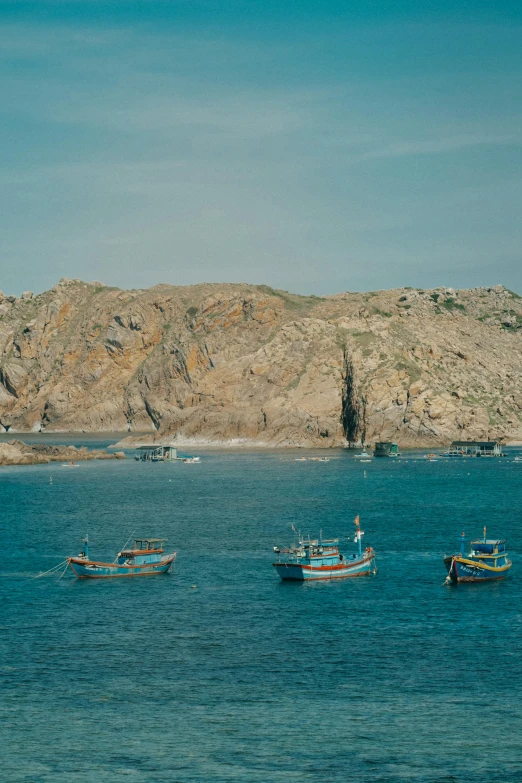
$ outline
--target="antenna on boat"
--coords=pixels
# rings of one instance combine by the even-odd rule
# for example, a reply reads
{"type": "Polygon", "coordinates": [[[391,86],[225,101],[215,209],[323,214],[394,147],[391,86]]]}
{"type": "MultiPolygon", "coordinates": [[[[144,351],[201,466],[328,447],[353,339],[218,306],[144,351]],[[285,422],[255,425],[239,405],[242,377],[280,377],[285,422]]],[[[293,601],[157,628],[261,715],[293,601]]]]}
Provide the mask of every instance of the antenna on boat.
{"type": "Polygon", "coordinates": [[[486,531],[487,529],[485,525],[483,530],[484,534],[484,543],[486,543],[486,531]]]}
{"type": "Polygon", "coordinates": [[[358,514],[353,522],[356,526],[355,542],[357,543],[358,547],[358,553],[361,557],[362,553],[362,535],[364,535],[360,529],[360,518],[358,514]]]}
{"type": "Polygon", "coordinates": [[[88,533],[86,533],[84,538],[83,539],[82,543],[84,544],[84,555],[87,560],[89,557],[89,548],[88,537],[88,533]]]}
{"type": "MultiPolygon", "coordinates": [[[[126,541],[123,547],[122,546],[121,552],[123,552],[124,551],[131,540],[135,532],[135,528],[131,533],[129,537],[126,541]]],[[[121,553],[118,553],[114,561],[114,563],[116,563],[118,558],[121,553]]]]}
{"type": "Polygon", "coordinates": [[[465,540],[466,542],[465,536],[465,532],[463,531],[461,535],[460,553],[463,557],[465,554],[465,540]]]}

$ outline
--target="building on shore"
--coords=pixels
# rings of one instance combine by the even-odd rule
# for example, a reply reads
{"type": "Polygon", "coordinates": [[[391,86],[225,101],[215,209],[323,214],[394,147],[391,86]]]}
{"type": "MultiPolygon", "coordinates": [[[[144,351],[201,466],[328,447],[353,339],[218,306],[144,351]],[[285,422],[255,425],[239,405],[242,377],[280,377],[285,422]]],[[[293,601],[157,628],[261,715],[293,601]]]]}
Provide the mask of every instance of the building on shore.
{"type": "Polygon", "coordinates": [[[397,443],[391,442],[375,442],[374,457],[394,457],[399,456],[399,447],[397,443]]]}
{"type": "Polygon", "coordinates": [[[450,447],[450,451],[457,453],[463,456],[483,456],[498,457],[503,456],[502,447],[500,443],[496,441],[454,441],[450,447]]]}
{"type": "Polygon", "coordinates": [[[168,445],[146,445],[137,447],[139,454],[135,456],[137,461],[151,462],[170,461],[175,461],[180,459],[177,455],[177,451],[175,447],[168,445]]]}

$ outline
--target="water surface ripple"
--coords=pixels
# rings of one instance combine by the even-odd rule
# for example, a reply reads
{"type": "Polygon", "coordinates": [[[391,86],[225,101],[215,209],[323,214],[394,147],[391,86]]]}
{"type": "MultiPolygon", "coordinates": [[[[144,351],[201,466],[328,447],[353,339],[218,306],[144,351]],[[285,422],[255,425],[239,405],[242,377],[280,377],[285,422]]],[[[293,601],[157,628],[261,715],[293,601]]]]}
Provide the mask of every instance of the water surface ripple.
{"type": "Polygon", "coordinates": [[[333,452],[329,463],[295,462],[291,452],[233,453],[205,453],[200,465],[90,462],[73,471],[57,465],[1,469],[0,480],[2,542],[0,646],[0,756],[2,780],[65,783],[119,780],[189,783],[336,783],[350,779],[359,783],[491,783],[522,780],[521,748],[522,620],[520,549],[521,535],[522,465],[506,459],[426,462],[409,453],[406,459],[357,464],[347,452],[333,452]],[[311,585],[280,583],[271,565],[273,544],[290,544],[292,524],[311,534],[352,535],[354,514],[360,513],[367,542],[377,550],[377,577],[311,585]],[[79,550],[80,539],[88,530],[92,557],[114,557],[133,530],[142,535],[165,535],[179,554],[173,575],[149,579],[98,581],[31,577],[79,550]],[[485,522],[492,535],[509,537],[514,566],[510,578],[497,584],[444,587],[443,553],[452,551],[460,530],[479,535],[485,522]]]}

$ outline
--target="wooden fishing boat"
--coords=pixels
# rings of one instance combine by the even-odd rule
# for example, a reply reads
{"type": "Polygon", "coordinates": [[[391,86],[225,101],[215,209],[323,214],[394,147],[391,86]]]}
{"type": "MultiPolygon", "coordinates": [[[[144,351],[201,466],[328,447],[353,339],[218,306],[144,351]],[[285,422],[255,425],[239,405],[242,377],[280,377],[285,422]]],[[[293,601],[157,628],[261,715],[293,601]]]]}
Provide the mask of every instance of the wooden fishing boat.
{"type": "Polygon", "coordinates": [[[446,583],[470,582],[496,580],[505,578],[512,564],[507,555],[506,546],[506,540],[486,539],[486,527],[484,527],[483,539],[471,541],[469,554],[465,554],[465,536],[463,532],[460,541],[460,550],[458,554],[444,557],[444,562],[448,572],[446,583]]]}
{"type": "Polygon", "coordinates": [[[298,581],[319,580],[366,576],[372,573],[376,573],[375,558],[375,553],[371,546],[362,551],[362,538],[364,534],[361,530],[359,516],[355,518],[356,531],[354,541],[357,545],[357,553],[347,556],[339,553],[338,545],[339,539],[324,540],[321,533],[318,539],[303,538],[298,532],[298,543],[288,548],[274,547],[274,551],[278,556],[278,561],[272,564],[282,580],[298,581]]]}
{"type": "Polygon", "coordinates": [[[135,539],[133,548],[124,548],[117,556],[113,563],[91,560],[89,556],[88,537],[83,539],[84,549],[78,556],[67,558],[68,564],[75,575],[79,578],[110,578],[144,576],[167,573],[171,568],[177,553],[165,554],[162,546],[166,539],[152,538],[135,539]]]}

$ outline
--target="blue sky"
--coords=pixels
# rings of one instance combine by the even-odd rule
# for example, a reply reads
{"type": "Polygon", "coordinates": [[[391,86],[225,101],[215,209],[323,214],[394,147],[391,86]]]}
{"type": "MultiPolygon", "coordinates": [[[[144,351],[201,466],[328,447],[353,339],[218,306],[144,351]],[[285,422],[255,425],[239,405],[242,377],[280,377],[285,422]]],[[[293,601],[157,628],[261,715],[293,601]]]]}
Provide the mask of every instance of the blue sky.
{"type": "Polygon", "coordinates": [[[517,4],[426,2],[293,2],[89,1],[18,3],[0,2],[1,51],[0,154],[1,205],[0,288],[7,293],[47,289],[63,275],[127,287],[221,281],[262,283],[299,292],[320,294],[411,285],[468,287],[501,283],[522,293],[522,59],[522,15],[517,4]]]}

